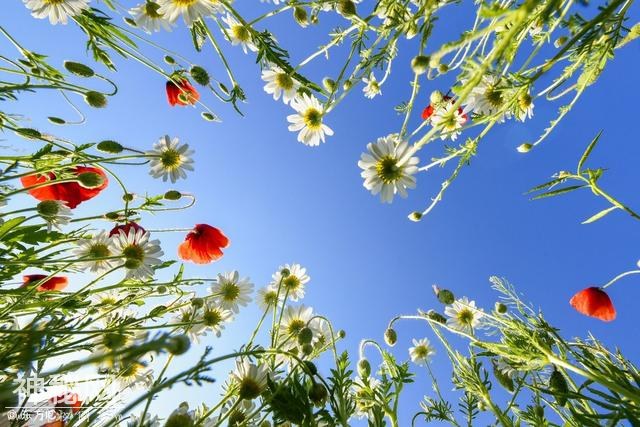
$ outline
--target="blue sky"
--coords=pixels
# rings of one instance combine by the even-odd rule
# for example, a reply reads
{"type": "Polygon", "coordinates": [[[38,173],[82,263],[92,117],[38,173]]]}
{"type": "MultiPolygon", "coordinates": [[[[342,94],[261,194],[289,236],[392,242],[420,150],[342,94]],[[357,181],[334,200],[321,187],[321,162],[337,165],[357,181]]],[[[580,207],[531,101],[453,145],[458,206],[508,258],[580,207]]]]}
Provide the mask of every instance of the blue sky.
{"type": "MultiPolygon", "coordinates": [[[[291,109],[265,95],[254,58],[228,48],[229,60],[248,97],[242,118],[210,96],[204,99],[223,119],[222,124],[205,123],[194,108],[170,108],[165,100],[164,79],[132,61],[117,60],[119,94],[109,100],[109,108],[97,111],[82,107],[87,116],[86,126],[54,128],[46,123],[46,116],[72,117],[72,112],[57,94],[25,95],[20,104],[5,106],[32,117],[33,125],[85,143],[109,138],[138,149],[148,149],[162,134],[176,135],[196,149],[196,171],[185,181],[169,186],[147,176],[146,168],[121,168],[121,174],[137,193],[161,193],[170,188],[193,192],[199,199],[191,210],[148,218],[153,227],[187,227],[202,221],[222,228],[233,242],[222,261],[205,267],[188,267],[189,274],[209,276],[235,268],[261,286],[269,282],[271,274],[283,263],[297,262],[306,266],[312,279],[304,302],[332,319],[335,326],[348,332],[342,347],[355,355],[360,338],[381,338],[388,320],[398,314],[439,307],[430,286],[437,283],[490,309],[496,300],[487,280],[492,274],[506,277],[567,336],[586,336],[589,331],[612,347],[619,347],[636,363],[640,345],[634,338],[640,279],[631,277],[613,287],[610,292],[618,311],[617,321],[607,324],[576,314],[567,303],[573,293],[586,286],[604,283],[617,274],[633,267],[640,257],[638,244],[640,229],[630,216],[617,212],[590,226],[579,223],[608,205],[585,190],[559,198],[531,202],[525,192],[561,169],[572,169],[589,141],[604,128],[600,146],[592,153],[591,165],[609,168],[600,184],[631,206],[640,207],[637,188],[640,172],[634,162],[640,155],[635,128],[635,108],[640,90],[633,77],[640,64],[640,45],[636,43],[620,50],[599,79],[547,141],[525,156],[516,152],[515,147],[540,135],[561,104],[536,101],[535,118],[523,124],[511,121],[494,129],[481,144],[477,155],[446,194],[444,201],[421,223],[408,222],[405,215],[426,205],[449,169],[418,177],[418,185],[408,198],[385,206],[363,188],[357,161],[367,143],[399,129],[402,119],[392,108],[409,96],[411,49],[402,51],[381,97],[368,102],[358,89],[324,121],[336,132],[324,145],[315,148],[303,147],[287,129],[286,116],[291,109]]],[[[2,25],[28,48],[49,55],[54,66],[66,59],[86,62],[83,37],[73,25],[52,27],[46,22],[32,19],[20,1],[4,3],[2,25]]],[[[276,19],[278,40],[291,51],[294,64],[325,40],[320,29],[292,30],[289,16],[276,19]]],[[[175,32],[157,35],[154,40],[189,57],[222,79],[225,74],[210,48],[197,55],[191,46],[189,35],[182,25],[175,32]]],[[[211,343],[219,353],[238,347],[259,316],[256,309],[246,310],[225,336],[211,343]]],[[[400,324],[397,354],[404,359],[412,337],[432,337],[424,324],[400,324]]],[[[424,372],[418,370],[419,383],[412,387],[403,404],[404,412],[413,414],[422,395],[431,391],[424,372]]],[[[340,61],[328,63],[322,58],[309,70],[315,78],[333,73],[340,61]]],[[[433,366],[444,381],[449,377],[444,350],[440,347],[433,366]]],[[[160,235],[167,253],[183,238],[181,234],[160,235]]],[[[117,189],[113,185],[100,206],[86,207],[100,211],[108,203],[118,203],[117,189]]],[[[449,89],[423,80],[423,105],[431,89],[449,89]]],[[[450,40],[458,34],[450,29],[436,33],[436,41],[450,40]]],[[[423,162],[441,153],[433,147],[419,154],[423,162]]],[[[457,6],[455,19],[466,20],[468,6],[457,6]]],[[[11,48],[2,41],[2,53],[11,48]]],[[[195,391],[193,402],[202,396],[195,391]]]]}

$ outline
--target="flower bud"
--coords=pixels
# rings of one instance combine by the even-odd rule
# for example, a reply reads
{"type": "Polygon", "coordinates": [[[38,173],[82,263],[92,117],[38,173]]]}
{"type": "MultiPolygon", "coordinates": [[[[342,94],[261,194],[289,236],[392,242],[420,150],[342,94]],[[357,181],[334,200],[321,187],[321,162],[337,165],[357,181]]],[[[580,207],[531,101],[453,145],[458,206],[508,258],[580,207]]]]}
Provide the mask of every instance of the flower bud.
{"type": "Polygon", "coordinates": [[[189,338],[185,335],[177,335],[179,336],[171,337],[168,341],[167,339],[166,348],[169,353],[173,355],[180,355],[185,353],[189,350],[190,346],[190,342],[189,338]]]}
{"type": "Polygon", "coordinates": [[[203,307],[204,303],[204,299],[199,297],[196,297],[191,299],[191,303],[193,307],[198,308],[199,308],[203,307]]]}
{"type": "Polygon", "coordinates": [[[319,383],[314,382],[311,386],[308,392],[308,395],[311,402],[318,407],[322,407],[326,401],[328,394],[327,390],[325,386],[319,383]]]}
{"type": "Polygon", "coordinates": [[[194,81],[199,84],[203,86],[207,86],[210,82],[210,78],[208,72],[204,68],[197,65],[194,65],[190,70],[190,74],[194,81]]]}
{"type": "Polygon", "coordinates": [[[338,332],[338,336],[340,339],[344,339],[346,336],[346,331],[342,330],[339,330],[338,332]]]}
{"type": "Polygon", "coordinates": [[[384,334],[384,339],[388,346],[392,347],[396,344],[397,340],[397,334],[395,330],[391,328],[387,328],[384,334]]]}
{"type": "Polygon", "coordinates": [[[102,108],[106,107],[107,103],[107,99],[105,95],[99,92],[95,91],[89,91],[85,93],[85,102],[89,105],[95,108],[102,108]]]}
{"type": "Polygon", "coordinates": [[[127,258],[124,264],[125,268],[128,269],[135,269],[139,268],[142,263],[140,262],[142,261],[132,258],[127,258]]]}
{"type": "Polygon", "coordinates": [[[369,377],[371,373],[371,366],[369,361],[365,358],[361,358],[358,362],[357,369],[358,370],[358,374],[361,378],[365,379],[369,377]]]}
{"type": "Polygon", "coordinates": [[[523,143],[517,147],[517,151],[521,153],[526,153],[530,151],[532,149],[533,145],[529,143],[523,143]]]}
{"type": "Polygon", "coordinates": [[[441,74],[443,74],[449,71],[449,66],[446,64],[442,64],[442,63],[438,65],[438,72],[441,74]]]}
{"type": "Polygon", "coordinates": [[[567,381],[563,374],[558,370],[554,368],[554,370],[550,376],[548,385],[549,389],[552,393],[555,398],[557,404],[564,407],[567,402],[567,394],[569,390],[568,387],[567,381]]]}
{"type": "Polygon", "coordinates": [[[69,72],[75,75],[82,77],[88,78],[94,76],[95,74],[94,70],[87,66],[81,63],[69,61],[65,61],[63,65],[69,72]]]}
{"type": "Polygon", "coordinates": [[[207,121],[219,121],[219,119],[213,114],[209,112],[202,112],[201,115],[201,117],[207,121]]]}
{"type": "Polygon", "coordinates": [[[452,304],[453,303],[455,299],[454,294],[450,291],[446,289],[440,289],[437,285],[433,285],[433,289],[436,295],[436,296],[440,302],[446,305],[452,304]]]}
{"type": "Polygon", "coordinates": [[[555,40],[554,45],[557,49],[558,48],[565,44],[568,39],[567,36],[562,36],[555,40]]]}
{"type": "Polygon", "coordinates": [[[437,90],[434,90],[430,95],[430,102],[432,105],[436,105],[442,102],[444,98],[441,92],[437,90]]]}
{"type": "Polygon", "coordinates": [[[182,195],[179,191],[175,190],[169,190],[164,194],[164,198],[167,200],[171,200],[174,201],[179,200],[182,196],[182,195]]]}
{"type": "Polygon", "coordinates": [[[337,7],[338,12],[345,17],[348,17],[356,14],[356,7],[355,3],[351,0],[339,0],[337,7]]]}
{"type": "Polygon", "coordinates": [[[83,187],[90,188],[95,188],[101,186],[104,182],[104,178],[100,174],[93,172],[83,172],[78,174],[76,178],[83,187]]]}
{"type": "Polygon", "coordinates": [[[167,55],[164,58],[165,63],[166,63],[170,65],[175,65],[176,63],[175,59],[171,56],[167,55]]]}
{"type": "Polygon", "coordinates": [[[414,73],[419,75],[423,74],[428,70],[429,66],[429,57],[424,55],[418,55],[412,59],[411,64],[412,69],[414,73]]]}
{"type": "Polygon", "coordinates": [[[163,294],[167,292],[168,288],[164,285],[161,285],[157,287],[157,289],[158,293],[163,294]]]}
{"type": "Polygon", "coordinates": [[[50,122],[57,125],[62,125],[66,124],[66,121],[64,119],[57,117],[53,116],[49,116],[48,118],[49,122],[50,122]]]}
{"type": "Polygon", "coordinates": [[[305,361],[304,363],[308,372],[311,376],[313,376],[317,375],[318,371],[316,366],[313,362],[309,361],[305,361]]]}
{"type": "Polygon", "coordinates": [[[287,268],[283,268],[280,273],[282,274],[280,275],[284,278],[288,277],[290,274],[290,270],[287,268]]]}
{"type": "Polygon", "coordinates": [[[96,148],[101,151],[109,153],[116,154],[122,152],[124,148],[121,144],[115,141],[109,140],[104,140],[97,144],[96,148]]]}
{"type": "Polygon", "coordinates": [[[38,214],[44,217],[54,217],[58,214],[60,210],[60,206],[58,201],[53,200],[46,200],[37,204],[36,210],[38,214]]]}
{"type": "Polygon", "coordinates": [[[439,323],[444,324],[446,323],[447,319],[441,314],[432,309],[425,313],[425,314],[428,318],[439,323]]]}
{"type": "Polygon", "coordinates": [[[508,309],[506,305],[504,303],[500,302],[496,302],[495,304],[495,308],[496,312],[500,314],[504,314],[506,313],[508,309]]]}
{"type": "Polygon", "coordinates": [[[322,82],[323,86],[327,91],[331,92],[335,90],[336,88],[336,81],[328,77],[325,77],[322,82]]]}
{"type": "Polygon", "coordinates": [[[122,197],[123,201],[128,202],[134,200],[135,196],[134,194],[130,193],[124,193],[122,197]]]}
{"type": "Polygon", "coordinates": [[[313,338],[313,332],[309,327],[305,327],[300,330],[300,331],[297,338],[299,345],[303,345],[311,343],[311,342],[313,338]]]}
{"type": "Polygon", "coordinates": [[[301,348],[303,354],[308,356],[309,355],[313,353],[314,347],[310,344],[303,344],[301,348]]]}
{"type": "Polygon", "coordinates": [[[120,218],[120,214],[117,212],[109,212],[104,215],[106,219],[112,220],[116,220],[120,218]]]}
{"type": "Polygon", "coordinates": [[[302,27],[306,27],[309,23],[308,18],[308,14],[305,8],[298,6],[294,8],[293,15],[296,22],[302,27]]]}

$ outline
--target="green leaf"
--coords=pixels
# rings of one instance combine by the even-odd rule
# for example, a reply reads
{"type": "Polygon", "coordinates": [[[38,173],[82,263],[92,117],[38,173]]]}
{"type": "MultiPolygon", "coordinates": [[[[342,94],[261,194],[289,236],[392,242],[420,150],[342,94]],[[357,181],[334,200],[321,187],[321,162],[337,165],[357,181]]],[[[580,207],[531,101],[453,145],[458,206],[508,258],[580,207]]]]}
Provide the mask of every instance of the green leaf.
{"type": "Polygon", "coordinates": [[[15,227],[24,221],[26,217],[22,216],[18,217],[16,217],[6,221],[5,223],[0,226],[0,240],[3,237],[10,231],[15,227]]]}
{"type": "Polygon", "coordinates": [[[573,185],[575,186],[571,186],[560,189],[545,193],[543,193],[532,198],[532,200],[536,200],[544,198],[552,197],[573,191],[580,188],[586,187],[588,185],[573,185]]]}
{"type": "Polygon", "coordinates": [[[586,149],[583,154],[579,161],[577,169],[579,175],[584,164],[588,158],[598,141],[603,131],[601,130],[591,142],[586,149]]]}
{"type": "Polygon", "coordinates": [[[552,187],[565,181],[567,179],[563,178],[557,178],[539,185],[529,190],[528,190],[526,194],[529,194],[537,191],[546,189],[552,187]]]}
{"type": "Polygon", "coordinates": [[[616,206],[612,206],[597,213],[592,216],[586,220],[581,223],[584,224],[588,224],[596,221],[602,218],[611,212],[619,208],[616,206]]]}

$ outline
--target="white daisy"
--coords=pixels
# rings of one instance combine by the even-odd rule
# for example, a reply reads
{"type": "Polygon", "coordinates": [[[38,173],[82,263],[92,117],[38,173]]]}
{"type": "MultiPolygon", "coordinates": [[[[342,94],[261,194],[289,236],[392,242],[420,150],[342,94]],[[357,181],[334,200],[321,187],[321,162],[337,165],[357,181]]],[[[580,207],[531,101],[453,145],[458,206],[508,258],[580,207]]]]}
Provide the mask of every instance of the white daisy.
{"type": "Polygon", "coordinates": [[[257,301],[260,308],[264,311],[269,309],[273,309],[274,305],[278,304],[283,300],[283,295],[278,296],[278,291],[273,285],[269,285],[259,289],[257,293],[257,301]]]}
{"type": "Polygon", "coordinates": [[[268,370],[264,365],[251,363],[247,358],[241,361],[236,361],[236,368],[231,375],[232,380],[238,384],[238,396],[242,399],[251,400],[256,398],[266,389],[268,376],[268,370]]]}
{"type": "Polygon", "coordinates": [[[196,318],[197,311],[191,306],[182,307],[172,319],[172,323],[189,324],[187,325],[181,326],[181,330],[187,335],[191,342],[198,344],[200,343],[200,337],[206,335],[206,331],[204,325],[198,322],[196,318]]]}
{"type": "Polygon", "coordinates": [[[247,54],[247,49],[256,52],[258,50],[255,44],[253,43],[250,29],[241,23],[235,18],[229,14],[221,19],[228,26],[223,33],[233,46],[240,45],[242,48],[244,53],[247,54]]]}
{"type": "Polygon", "coordinates": [[[53,226],[60,230],[61,226],[68,224],[72,216],[72,212],[70,208],[68,208],[65,202],[57,200],[47,200],[39,202],[36,208],[38,213],[47,224],[48,231],[51,231],[53,226]]]}
{"type": "Polygon", "coordinates": [[[427,338],[424,338],[419,340],[415,339],[412,340],[414,346],[409,349],[409,354],[412,361],[413,362],[420,366],[424,366],[435,353],[435,350],[432,346],[427,338]]]}
{"type": "Polygon", "coordinates": [[[210,287],[210,291],[220,306],[224,309],[233,311],[235,313],[239,313],[239,306],[246,306],[251,300],[250,296],[254,288],[254,284],[250,282],[249,278],[240,279],[238,271],[233,271],[222,274],[218,274],[213,285],[210,287]]]}
{"type": "Polygon", "coordinates": [[[377,95],[381,95],[381,90],[379,82],[377,81],[373,72],[371,72],[369,78],[363,78],[362,81],[366,85],[363,89],[364,96],[370,99],[374,98],[377,95]]]}
{"type": "Polygon", "coordinates": [[[201,312],[195,320],[201,324],[205,331],[210,330],[218,337],[220,337],[222,331],[225,327],[225,323],[231,322],[233,314],[232,311],[223,308],[214,302],[208,300],[203,307],[201,312]]]}
{"type": "Polygon", "coordinates": [[[76,264],[79,268],[95,273],[100,273],[108,271],[114,268],[120,261],[116,259],[107,259],[116,255],[116,250],[113,239],[111,239],[106,231],[101,231],[91,238],[78,240],[77,245],[73,252],[76,257],[83,261],[76,264]]]}
{"type": "Polygon", "coordinates": [[[533,115],[533,111],[534,107],[533,100],[529,93],[525,93],[520,95],[517,102],[514,114],[518,120],[523,122],[527,119],[531,119],[533,115]]]}
{"type": "Polygon", "coordinates": [[[121,298],[118,290],[116,289],[100,292],[91,296],[90,299],[92,302],[92,306],[104,309],[109,311],[120,302],[121,298]]]}
{"type": "Polygon", "coordinates": [[[136,230],[132,227],[126,235],[122,232],[113,236],[117,253],[124,257],[124,266],[126,270],[126,277],[138,279],[142,280],[153,276],[154,272],[152,267],[161,263],[160,258],[163,254],[158,240],[150,240],[150,233],[142,229],[136,230]]]}
{"type": "Polygon", "coordinates": [[[151,416],[150,414],[146,413],[142,422],[142,414],[138,415],[131,415],[129,420],[126,427],[160,427],[161,425],[160,421],[158,416],[151,416]]]}
{"type": "Polygon", "coordinates": [[[358,165],[362,170],[361,175],[364,180],[364,187],[374,195],[380,194],[381,202],[391,203],[395,195],[399,193],[403,197],[407,197],[407,189],[415,188],[416,182],[414,174],[418,172],[418,158],[413,156],[414,151],[409,145],[407,141],[399,141],[396,134],[380,138],[374,143],[369,143],[367,147],[368,153],[363,153],[358,165]]]}
{"type": "Polygon", "coordinates": [[[138,27],[142,28],[145,32],[150,33],[159,31],[162,29],[169,31],[172,29],[172,23],[164,18],[162,14],[158,12],[160,7],[158,3],[149,0],[129,10],[129,12],[133,17],[138,27]]]}
{"type": "Polygon", "coordinates": [[[475,306],[475,301],[469,301],[467,297],[462,297],[445,308],[445,314],[448,316],[447,323],[450,327],[467,333],[473,333],[473,330],[479,326],[481,317],[483,316],[483,311],[475,306]]]}
{"type": "Polygon", "coordinates": [[[195,410],[189,410],[189,406],[187,402],[182,402],[177,409],[174,410],[169,416],[165,422],[164,426],[183,426],[194,425],[196,419],[195,410]]]}
{"type": "Polygon", "coordinates": [[[439,128],[441,139],[444,140],[448,138],[452,140],[456,140],[458,135],[460,135],[462,126],[467,122],[467,114],[461,109],[455,107],[455,101],[452,100],[443,104],[436,109],[431,117],[431,122],[434,127],[439,128]]]}
{"type": "Polygon", "coordinates": [[[285,295],[293,301],[297,301],[303,298],[305,294],[305,285],[309,282],[310,278],[306,273],[306,269],[298,264],[284,264],[277,272],[272,275],[272,281],[271,286],[277,290],[280,285],[280,297],[284,298],[285,295]]]}
{"type": "Polygon", "coordinates": [[[273,95],[273,99],[277,101],[282,95],[283,103],[288,104],[296,95],[300,84],[287,73],[283,71],[280,67],[271,64],[270,68],[262,71],[262,80],[266,82],[264,88],[265,92],[273,95]]]}
{"type": "Polygon", "coordinates": [[[300,97],[294,98],[290,104],[298,113],[287,116],[287,120],[291,123],[288,128],[290,131],[295,132],[299,131],[297,140],[308,146],[318,146],[321,142],[325,142],[325,134],[330,136],[333,135],[333,130],[323,123],[323,118],[324,114],[320,102],[312,95],[304,94],[300,97]]]}
{"type": "MultiPolygon", "coordinates": [[[[493,115],[499,112],[505,106],[505,88],[500,86],[500,81],[499,77],[492,75],[484,75],[480,83],[472,89],[466,103],[464,110],[465,113],[471,112],[487,116],[493,115]]],[[[505,118],[510,118],[510,112],[506,111],[499,116],[498,121],[503,122],[505,118]]]]}
{"type": "Polygon", "coordinates": [[[111,372],[115,377],[115,379],[123,389],[127,389],[127,388],[135,390],[144,389],[150,389],[154,382],[153,371],[147,367],[147,363],[134,360],[133,361],[127,360],[123,362],[119,362],[117,368],[111,372]]]}
{"type": "Polygon", "coordinates": [[[193,161],[192,156],[194,152],[190,150],[188,144],[179,144],[179,138],[171,138],[167,135],[163,137],[154,145],[153,149],[145,154],[150,158],[150,174],[155,178],[161,178],[164,182],[169,178],[173,184],[180,178],[186,178],[185,170],[193,171],[193,161]]]}
{"type": "Polygon", "coordinates": [[[241,400],[238,404],[237,399],[229,399],[221,411],[219,417],[214,417],[204,425],[207,427],[220,426],[224,419],[224,425],[233,426],[254,427],[258,427],[259,418],[256,418],[256,413],[252,419],[251,415],[255,413],[256,407],[255,403],[251,400],[241,400]]]}
{"type": "Polygon", "coordinates": [[[324,319],[320,318],[314,318],[311,323],[311,328],[314,332],[313,343],[316,348],[320,349],[328,345],[332,342],[332,336],[328,321],[324,319]]]}
{"type": "Polygon", "coordinates": [[[301,305],[296,307],[292,306],[287,306],[282,317],[279,327],[280,331],[280,338],[287,340],[295,339],[301,330],[306,327],[313,327],[313,322],[311,322],[312,318],[314,317],[313,308],[301,305]]]}
{"type": "Polygon", "coordinates": [[[48,18],[51,24],[55,25],[59,23],[66,24],[68,21],[68,17],[72,17],[80,14],[84,10],[89,7],[89,0],[23,0],[26,7],[32,11],[32,16],[41,19],[48,18]]]}
{"type": "Polygon", "coordinates": [[[223,6],[218,0],[155,0],[159,5],[158,13],[164,16],[169,22],[173,23],[181,14],[185,23],[188,27],[192,26],[193,22],[204,16],[225,11],[223,6]]]}

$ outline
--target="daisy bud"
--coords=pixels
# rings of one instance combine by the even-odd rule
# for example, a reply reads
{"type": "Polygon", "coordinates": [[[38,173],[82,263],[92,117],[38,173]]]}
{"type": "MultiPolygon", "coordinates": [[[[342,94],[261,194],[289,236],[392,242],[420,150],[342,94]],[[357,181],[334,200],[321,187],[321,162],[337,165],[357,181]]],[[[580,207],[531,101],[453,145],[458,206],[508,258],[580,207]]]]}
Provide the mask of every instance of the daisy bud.
{"type": "Polygon", "coordinates": [[[195,297],[197,298],[192,298],[191,301],[192,306],[196,308],[201,308],[204,304],[204,300],[203,298],[195,297]]]}
{"type": "Polygon", "coordinates": [[[444,98],[441,92],[437,90],[434,90],[430,95],[430,101],[431,105],[436,105],[442,102],[444,98]]]}
{"type": "Polygon", "coordinates": [[[308,356],[309,355],[313,353],[314,347],[310,344],[303,344],[301,348],[303,354],[308,356]]]}
{"type": "Polygon", "coordinates": [[[180,355],[185,353],[189,350],[190,346],[190,342],[189,338],[185,335],[178,335],[177,337],[172,337],[167,341],[166,348],[169,353],[173,355],[180,355]]]}
{"type": "Polygon", "coordinates": [[[177,201],[178,200],[182,197],[182,195],[179,191],[173,190],[169,190],[171,191],[167,191],[164,195],[164,198],[167,200],[177,201]]]}
{"type": "Polygon", "coordinates": [[[96,188],[101,186],[104,182],[104,178],[97,173],[93,172],[83,172],[78,174],[76,178],[80,183],[83,187],[90,188],[96,188]]]}
{"type": "Polygon", "coordinates": [[[356,7],[355,3],[351,0],[340,0],[338,3],[337,9],[339,13],[346,17],[348,17],[356,14],[356,7]]]}
{"type": "Polygon", "coordinates": [[[416,222],[422,221],[421,220],[423,215],[421,212],[415,211],[408,216],[408,217],[411,221],[416,222]]]}
{"type": "Polygon", "coordinates": [[[113,332],[109,332],[104,334],[102,341],[105,346],[106,347],[111,350],[117,349],[125,345],[127,341],[127,337],[123,333],[113,332]]]}
{"type": "Polygon", "coordinates": [[[444,74],[445,73],[449,70],[449,66],[445,64],[439,64],[438,66],[438,70],[440,74],[444,74]]]}
{"type": "Polygon", "coordinates": [[[166,63],[170,65],[175,65],[176,63],[175,59],[171,56],[167,55],[164,58],[165,63],[166,63]]]}
{"type": "Polygon", "coordinates": [[[85,102],[89,105],[95,108],[102,108],[106,107],[107,103],[107,99],[105,95],[99,92],[95,91],[89,91],[85,93],[85,102]]]}
{"type": "Polygon", "coordinates": [[[109,140],[104,140],[97,144],[96,148],[101,151],[108,153],[116,154],[122,152],[124,148],[121,144],[115,141],[109,140]]]}
{"type": "Polygon", "coordinates": [[[493,373],[495,377],[498,381],[502,387],[504,387],[507,391],[512,392],[514,391],[514,383],[512,378],[500,369],[496,361],[492,359],[493,369],[493,373]]]}
{"type": "Polygon", "coordinates": [[[347,91],[348,90],[353,86],[353,82],[350,80],[346,80],[343,84],[343,90],[347,91]]]}
{"type": "Polygon", "coordinates": [[[116,220],[120,218],[120,214],[116,212],[109,212],[104,215],[104,217],[107,219],[112,220],[116,220]]]}
{"type": "Polygon", "coordinates": [[[94,76],[95,74],[94,70],[87,66],[81,63],[69,61],[65,61],[63,65],[69,72],[75,75],[82,77],[88,78],[94,76]]]}
{"type": "Polygon", "coordinates": [[[57,117],[51,116],[47,119],[52,123],[58,125],[62,125],[66,124],[66,121],[64,119],[57,117]]]}
{"type": "Polygon", "coordinates": [[[164,285],[161,285],[157,287],[157,289],[158,293],[163,294],[167,292],[168,288],[164,285]]]}
{"type": "Polygon", "coordinates": [[[361,378],[365,379],[369,377],[371,373],[371,369],[370,362],[365,358],[361,358],[358,362],[357,368],[358,372],[358,374],[361,378]]]}
{"type": "Polygon", "coordinates": [[[387,328],[384,334],[384,339],[387,345],[391,347],[392,347],[396,344],[397,340],[397,334],[395,330],[391,328],[387,328]]]}
{"type": "Polygon", "coordinates": [[[319,20],[319,18],[317,14],[313,14],[310,19],[310,22],[315,25],[318,24],[319,20]]]}
{"type": "Polygon", "coordinates": [[[58,201],[52,200],[48,200],[38,203],[36,209],[38,214],[44,217],[54,217],[58,214],[60,210],[60,206],[58,201]]]}
{"type": "Polygon", "coordinates": [[[295,7],[293,13],[294,18],[298,24],[302,27],[306,27],[309,23],[308,19],[308,15],[306,9],[302,7],[295,7]]]}
{"type": "Polygon", "coordinates": [[[128,202],[133,201],[135,197],[135,195],[131,193],[124,193],[122,197],[123,201],[128,202]]]}
{"type": "Polygon", "coordinates": [[[445,324],[447,320],[446,319],[443,315],[435,311],[436,310],[431,309],[426,313],[425,314],[428,318],[434,321],[438,322],[442,324],[445,324]]]}
{"type": "Polygon", "coordinates": [[[313,362],[309,361],[305,361],[304,363],[306,367],[307,370],[311,376],[313,376],[317,375],[318,371],[316,366],[313,362]]]}
{"type": "Polygon", "coordinates": [[[495,307],[496,312],[500,314],[504,314],[506,313],[508,309],[506,305],[505,304],[500,302],[496,302],[495,307]]]}
{"type": "Polygon", "coordinates": [[[191,76],[195,82],[203,86],[209,85],[210,79],[209,75],[205,69],[196,65],[191,68],[190,72],[191,76]]]}
{"type": "Polygon", "coordinates": [[[529,143],[523,143],[517,147],[517,151],[521,153],[526,153],[530,151],[532,149],[533,145],[529,143]]]}
{"type": "Polygon", "coordinates": [[[568,38],[566,37],[568,36],[562,36],[555,40],[554,45],[557,49],[558,48],[565,44],[568,38]]]}
{"type": "Polygon", "coordinates": [[[217,117],[211,113],[209,112],[202,112],[201,115],[202,118],[208,121],[219,121],[217,117]]]}
{"type": "Polygon", "coordinates": [[[195,425],[194,421],[190,415],[186,411],[185,413],[174,411],[167,419],[163,427],[191,427],[195,425]]]}
{"type": "Polygon", "coordinates": [[[280,272],[281,276],[284,278],[288,277],[290,274],[290,270],[287,268],[283,268],[280,272]]]}
{"type": "Polygon", "coordinates": [[[309,390],[308,394],[310,401],[318,407],[322,407],[325,403],[328,396],[327,390],[325,386],[319,383],[314,382],[311,386],[309,390]]]}
{"type": "Polygon", "coordinates": [[[313,336],[313,332],[309,327],[305,327],[300,330],[300,331],[297,338],[299,344],[302,345],[308,344],[312,342],[313,336]]]}
{"type": "Polygon", "coordinates": [[[346,336],[346,331],[342,330],[339,330],[338,332],[338,336],[340,339],[344,339],[346,336]]]}
{"type": "Polygon", "coordinates": [[[549,382],[548,386],[556,400],[556,403],[561,406],[565,406],[567,402],[568,385],[566,379],[562,373],[554,368],[554,370],[549,378],[549,382]]]}
{"type": "Polygon", "coordinates": [[[412,69],[414,73],[419,75],[423,74],[428,70],[429,66],[429,57],[424,55],[418,55],[412,59],[411,64],[412,69]]]}
{"type": "Polygon", "coordinates": [[[323,86],[326,90],[331,92],[335,90],[336,88],[336,84],[335,80],[325,77],[322,82],[323,86]]]}
{"type": "Polygon", "coordinates": [[[433,287],[434,293],[435,291],[436,296],[441,303],[447,305],[451,304],[454,302],[455,298],[454,294],[450,291],[446,289],[441,289],[434,285],[433,287]]]}

